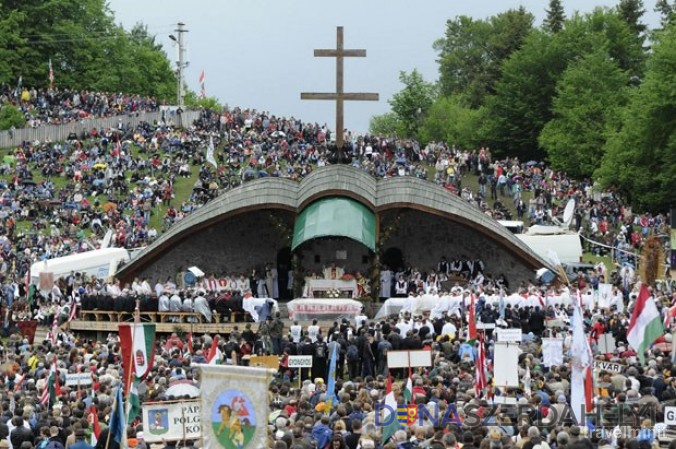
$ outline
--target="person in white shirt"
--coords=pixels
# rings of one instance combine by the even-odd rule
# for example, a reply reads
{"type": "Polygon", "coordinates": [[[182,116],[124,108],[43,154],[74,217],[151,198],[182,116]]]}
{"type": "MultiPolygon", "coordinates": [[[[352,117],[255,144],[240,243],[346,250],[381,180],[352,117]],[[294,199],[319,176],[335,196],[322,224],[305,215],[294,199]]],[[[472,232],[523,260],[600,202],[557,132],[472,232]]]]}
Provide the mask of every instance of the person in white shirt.
{"type": "Polygon", "coordinates": [[[155,285],[154,289],[156,294],[158,297],[161,296],[164,291],[164,286],[158,279],[158,281],[155,285]]]}
{"type": "Polygon", "coordinates": [[[455,338],[455,337],[457,333],[457,328],[453,323],[450,318],[451,317],[447,317],[445,323],[442,328],[441,333],[443,335],[449,335],[451,339],[455,338]]]}
{"type": "Polygon", "coordinates": [[[621,291],[618,290],[616,286],[613,289],[613,296],[611,297],[610,306],[615,306],[617,311],[620,313],[624,313],[624,299],[621,291]]]}
{"type": "Polygon", "coordinates": [[[121,292],[119,280],[118,280],[114,282],[116,283],[109,283],[107,287],[107,292],[111,297],[115,298],[120,296],[122,292],[121,292]]]}
{"type": "Polygon", "coordinates": [[[161,312],[168,312],[170,309],[170,303],[169,298],[166,294],[162,294],[159,298],[158,303],[158,311],[161,312]]]}
{"type": "Polygon", "coordinates": [[[302,335],[302,328],[298,323],[298,321],[294,321],[293,325],[291,326],[290,327],[289,331],[291,339],[293,343],[299,343],[302,335]]]}
{"type": "Polygon", "coordinates": [[[410,319],[410,315],[406,312],[403,317],[396,326],[398,330],[401,337],[405,338],[408,332],[413,329],[413,324],[410,319]]]}
{"type": "Polygon", "coordinates": [[[204,295],[204,291],[199,290],[193,304],[194,310],[195,312],[199,313],[204,317],[206,322],[211,322],[212,318],[212,313],[207,300],[204,295]]]}
{"type": "Polygon", "coordinates": [[[429,318],[429,312],[424,312],[424,316],[422,320],[421,319],[419,328],[421,328],[425,326],[429,329],[429,333],[428,336],[430,337],[434,337],[435,333],[434,328],[434,326],[432,322],[429,318]]]}
{"type": "Polygon", "coordinates": [[[182,301],[179,295],[177,294],[173,294],[170,299],[170,311],[175,312],[177,312],[181,310],[182,306],[182,301]]]}
{"type": "Polygon", "coordinates": [[[250,283],[249,279],[244,276],[242,273],[236,281],[236,289],[239,290],[240,294],[245,294],[243,293],[250,289],[250,283]]]}
{"type": "Polygon", "coordinates": [[[193,301],[191,297],[190,296],[186,296],[185,300],[183,302],[181,309],[181,311],[186,312],[192,312],[193,310],[193,301]]]}
{"type": "Polygon", "coordinates": [[[145,277],[141,283],[141,293],[145,295],[149,295],[152,293],[152,289],[147,279],[145,277]]]}
{"type": "Polygon", "coordinates": [[[312,325],[308,326],[308,336],[310,339],[312,343],[315,343],[320,333],[320,329],[318,325],[317,324],[317,319],[313,320],[312,325]]]}
{"type": "Polygon", "coordinates": [[[142,286],[140,280],[137,278],[135,278],[133,282],[131,287],[133,291],[136,295],[141,295],[143,294],[142,290],[142,286]]]}

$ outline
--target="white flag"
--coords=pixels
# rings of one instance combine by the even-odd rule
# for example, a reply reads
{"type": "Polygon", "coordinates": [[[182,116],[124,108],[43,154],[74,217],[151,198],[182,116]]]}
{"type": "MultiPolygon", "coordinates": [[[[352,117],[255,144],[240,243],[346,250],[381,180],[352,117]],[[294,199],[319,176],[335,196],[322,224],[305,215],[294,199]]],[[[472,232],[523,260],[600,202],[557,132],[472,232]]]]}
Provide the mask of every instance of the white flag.
{"type": "Polygon", "coordinates": [[[203,444],[203,449],[221,449],[225,448],[254,449],[265,448],[267,444],[268,388],[274,371],[267,369],[225,365],[214,366],[202,364],[199,366],[201,374],[201,417],[203,444]]]}
{"type": "Polygon", "coordinates": [[[207,150],[206,161],[210,163],[216,168],[217,168],[217,163],[214,156],[214,150],[215,152],[213,141],[213,137],[210,136],[210,140],[209,145],[207,150]]]}

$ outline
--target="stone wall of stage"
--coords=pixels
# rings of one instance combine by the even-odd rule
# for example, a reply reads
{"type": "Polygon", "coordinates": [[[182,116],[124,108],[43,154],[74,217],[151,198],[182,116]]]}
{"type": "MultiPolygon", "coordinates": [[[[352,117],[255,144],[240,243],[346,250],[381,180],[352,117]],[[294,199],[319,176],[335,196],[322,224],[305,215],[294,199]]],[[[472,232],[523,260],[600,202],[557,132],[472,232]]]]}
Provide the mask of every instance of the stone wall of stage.
{"type": "Polygon", "coordinates": [[[303,256],[302,263],[303,269],[308,273],[315,273],[321,277],[323,272],[323,268],[329,266],[333,261],[338,266],[342,267],[346,272],[353,273],[359,271],[367,275],[370,269],[369,252],[368,248],[362,244],[353,240],[341,237],[342,238],[320,238],[311,240],[302,244],[297,251],[303,256]],[[345,259],[339,259],[339,257],[345,256],[345,259]],[[337,252],[344,252],[344,254],[337,254],[337,252]]]}
{"type": "Polygon", "coordinates": [[[245,273],[249,274],[254,267],[264,268],[265,263],[271,263],[277,267],[277,254],[283,248],[291,245],[286,243],[279,227],[280,223],[286,223],[286,229],[292,232],[292,214],[281,211],[263,210],[240,214],[202,230],[175,245],[141,272],[141,277],[148,277],[154,283],[158,278],[164,281],[169,276],[175,276],[180,266],[183,270],[191,266],[196,266],[206,273],[245,273]],[[272,213],[277,219],[270,219],[272,213]]]}
{"type": "MultiPolygon", "coordinates": [[[[394,247],[400,249],[406,263],[425,271],[435,268],[443,255],[450,261],[456,258],[479,258],[484,261],[486,268],[485,272],[497,276],[504,273],[507,277],[511,287],[517,286],[519,282],[532,280],[535,274],[502,246],[474,229],[439,216],[415,210],[407,209],[399,211],[399,225],[393,227],[387,240],[384,245],[385,249],[394,247]]],[[[381,219],[381,232],[385,232],[396,213],[389,210],[381,219]]]]}

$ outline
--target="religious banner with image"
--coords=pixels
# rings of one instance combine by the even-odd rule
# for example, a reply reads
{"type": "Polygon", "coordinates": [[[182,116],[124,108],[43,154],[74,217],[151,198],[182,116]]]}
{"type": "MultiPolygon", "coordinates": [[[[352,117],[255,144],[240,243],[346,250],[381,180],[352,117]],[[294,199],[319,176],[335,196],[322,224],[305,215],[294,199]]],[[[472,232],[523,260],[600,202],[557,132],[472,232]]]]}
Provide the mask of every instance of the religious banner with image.
{"type": "Polygon", "coordinates": [[[204,449],[255,449],[267,447],[268,387],[274,371],[268,369],[225,365],[202,365],[200,367],[202,436],[204,449]]]}

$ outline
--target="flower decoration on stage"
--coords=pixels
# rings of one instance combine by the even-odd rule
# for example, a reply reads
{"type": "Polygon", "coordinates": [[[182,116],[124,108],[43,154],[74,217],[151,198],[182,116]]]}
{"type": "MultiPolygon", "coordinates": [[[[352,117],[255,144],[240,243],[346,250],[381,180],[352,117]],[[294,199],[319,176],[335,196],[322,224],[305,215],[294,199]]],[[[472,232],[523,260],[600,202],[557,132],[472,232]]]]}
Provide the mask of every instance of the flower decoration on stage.
{"type": "Polygon", "coordinates": [[[342,295],[340,290],[336,289],[330,289],[326,291],[326,297],[331,299],[340,298],[341,296],[342,295]]]}
{"type": "Polygon", "coordinates": [[[345,273],[341,278],[341,280],[346,281],[350,281],[354,279],[354,277],[353,275],[349,273],[345,273]]]}

